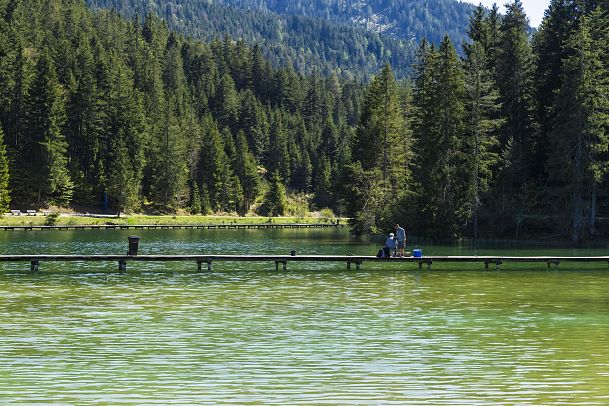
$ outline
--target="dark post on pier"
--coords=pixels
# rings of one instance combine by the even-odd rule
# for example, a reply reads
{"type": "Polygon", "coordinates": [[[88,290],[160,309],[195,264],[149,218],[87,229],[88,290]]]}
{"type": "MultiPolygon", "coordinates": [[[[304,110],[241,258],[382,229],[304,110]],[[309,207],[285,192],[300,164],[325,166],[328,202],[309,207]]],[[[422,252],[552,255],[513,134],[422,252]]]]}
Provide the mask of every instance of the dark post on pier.
{"type": "Polygon", "coordinates": [[[138,254],[138,250],[140,237],[136,236],[129,236],[128,239],[129,242],[128,251],[127,255],[131,256],[135,256],[138,254]]]}

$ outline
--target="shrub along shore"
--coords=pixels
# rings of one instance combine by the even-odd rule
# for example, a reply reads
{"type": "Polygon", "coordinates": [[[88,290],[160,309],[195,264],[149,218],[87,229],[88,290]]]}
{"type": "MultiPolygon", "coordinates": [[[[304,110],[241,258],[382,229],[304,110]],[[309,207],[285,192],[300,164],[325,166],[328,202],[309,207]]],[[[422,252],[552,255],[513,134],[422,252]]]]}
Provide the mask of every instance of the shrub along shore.
{"type": "MultiPolygon", "coordinates": [[[[176,215],[139,215],[103,216],[76,214],[63,214],[44,216],[40,215],[34,216],[21,215],[17,216],[6,215],[0,218],[0,226],[59,225],[100,225],[107,224],[146,225],[150,224],[169,225],[204,224],[261,224],[265,223],[286,224],[301,224],[334,223],[338,220],[333,217],[314,216],[296,217],[292,216],[280,217],[266,217],[254,216],[250,217],[226,216],[176,215]]],[[[348,219],[340,219],[340,224],[346,224],[348,219]]]]}

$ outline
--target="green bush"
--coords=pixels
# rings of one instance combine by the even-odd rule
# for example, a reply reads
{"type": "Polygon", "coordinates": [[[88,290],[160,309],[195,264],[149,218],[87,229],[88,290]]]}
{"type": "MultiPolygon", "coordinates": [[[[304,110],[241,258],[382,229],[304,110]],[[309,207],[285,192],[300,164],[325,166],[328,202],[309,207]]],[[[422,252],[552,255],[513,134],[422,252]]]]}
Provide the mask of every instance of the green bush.
{"type": "Polygon", "coordinates": [[[57,224],[60,213],[54,212],[48,215],[45,220],[45,225],[48,226],[53,226],[57,224]]]}
{"type": "Polygon", "coordinates": [[[325,222],[331,222],[335,221],[336,217],[332,210],[328,208],[323,208],[325,209],[320,210],[320,214],[322,218],[325,222]]]}

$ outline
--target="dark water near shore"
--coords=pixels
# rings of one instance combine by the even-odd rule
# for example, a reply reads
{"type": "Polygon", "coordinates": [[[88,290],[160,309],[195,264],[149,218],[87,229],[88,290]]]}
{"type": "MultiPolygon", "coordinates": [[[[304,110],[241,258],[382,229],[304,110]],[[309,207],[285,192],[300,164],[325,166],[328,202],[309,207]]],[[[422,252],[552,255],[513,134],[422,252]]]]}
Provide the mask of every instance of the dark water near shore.
{"type": "MultiPolygon", "coordinates": [[[[116,273],[116,263],[42,263],[40,273],[29,273],[29,264],[0,264],[0,403],[119,404],[364,404],[609,404],[609,271],[606,264],[561,264],[561,269],[548,271],[544,264],[505,264],[501,271],[484,270],[481,265],[437,264],[432,271],[419,271],[415,265],[365,264],[361,271],[344,269],[344,264],[290,264],[288,272],[275,272],[273,263],[218,263],[213,272],[196,273],[194,263],[132,263],[125,274],[116,273]]],[[[354,241],[342,230],[139,230],[142,253],[286,253],[295,248],[299,254],[374,254],[381,244],[354,241]]],[[[0,232],[0,253],[117,253],[125,251],[127,231],[0,232]]],[[[423,246],[425,254],[562,255],[605,255],[607,250],[540,249],[510,250],[423,246]]]]}

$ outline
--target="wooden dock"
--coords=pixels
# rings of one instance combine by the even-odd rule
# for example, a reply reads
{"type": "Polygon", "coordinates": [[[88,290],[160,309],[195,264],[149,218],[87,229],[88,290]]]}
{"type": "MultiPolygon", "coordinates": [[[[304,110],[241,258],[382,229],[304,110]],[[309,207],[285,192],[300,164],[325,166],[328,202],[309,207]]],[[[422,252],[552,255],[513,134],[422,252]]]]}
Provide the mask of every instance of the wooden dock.
{"type": "Polygon", "coordinates": [[[335,228],[343,226],[343,224],[321,223],[305,224],[307,223],[271,223],[249,224],[228,223],[226,224],[186,224],[180,225],[158,224],[131,225],[127,224],[66,225],[53,225],[55,226],[39,225],[5,226],[0,226],[0,231],[7,231],[22,230],[26,231],[39,230],[119,230],[146,229],[300,229],[323,228],[335,228]]]}
{"type": "Polygon", "coordinates": [[[371,263],[417,264],[420,270],[424,265],[430,270],[433,263],[476,263],[483,264],[486,270],[492,265],[498,270],[503,263],[544,263],[549,269],[553,264],[556,269],[562,262],[582,263],[603,263],[609,266],[609,256],[581,257],[559,257],[541,256],[537,257],[493,256],[432,256],[417,258],[413,257],[395,258],[379,258],[372,256],[316,255],[32,255],[25,254],[21,255],[0,255],[0,262],[30,262],[30,270],[38,271],[41,262],[86,262],[93,261],[118,263],[119,271],[126,271],[127,262],[190,262],[197,265],[197,270],[202,271],[204,263],[208,271],[212,271],[212,264],[216,262],[274,262],[276,271],[281,266],[283,270],[287,269],[288,262],[294,263],[299,262],[334,262],[346,264],[349,270],[354,265],[358,270],[364,262],[371,263]]]}

